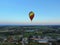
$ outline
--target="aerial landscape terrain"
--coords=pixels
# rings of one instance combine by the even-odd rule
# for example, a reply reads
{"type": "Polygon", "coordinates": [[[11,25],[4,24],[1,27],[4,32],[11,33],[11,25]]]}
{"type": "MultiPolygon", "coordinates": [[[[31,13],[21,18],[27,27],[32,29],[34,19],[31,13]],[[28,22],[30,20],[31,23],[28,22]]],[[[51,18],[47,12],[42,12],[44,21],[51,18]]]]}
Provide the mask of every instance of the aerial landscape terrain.
{"type": "Polygon", "coordinates": [[[26,26],[27,25],[23,26],[15,25],[10,26],[12,25],[8,25],[4,26],[0,26],[0,45],[60,45],[60,25],[33,25],[31,26],[32,25],[28,26],[30,25],[26,26]]]}

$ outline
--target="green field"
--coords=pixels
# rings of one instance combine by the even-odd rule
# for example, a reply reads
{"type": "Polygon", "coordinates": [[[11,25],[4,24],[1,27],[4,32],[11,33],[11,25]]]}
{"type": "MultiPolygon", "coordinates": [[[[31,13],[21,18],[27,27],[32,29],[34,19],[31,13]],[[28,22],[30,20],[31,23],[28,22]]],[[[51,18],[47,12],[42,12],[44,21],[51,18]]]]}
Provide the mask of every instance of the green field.
{"type": "MultiPolygon", "coordinates": [[[[17,44],[9,43],[0,43],[0,45],[23,45],[21,43],[17,44]]],[[[28,44],[24,44],[27,45],[49,45],[47,44],[40,44],[35,42],[35,43],[30,42],[32,43],[28,44]]]]}

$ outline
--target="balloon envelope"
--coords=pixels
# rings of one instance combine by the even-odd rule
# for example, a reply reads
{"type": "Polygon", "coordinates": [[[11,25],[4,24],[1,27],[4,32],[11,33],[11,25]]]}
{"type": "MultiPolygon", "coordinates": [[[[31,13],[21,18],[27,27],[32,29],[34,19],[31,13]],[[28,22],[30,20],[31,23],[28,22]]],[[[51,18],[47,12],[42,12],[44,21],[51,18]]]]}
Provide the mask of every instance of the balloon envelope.
{"type": "Polygon", "coordinates": [[[29,13],[29,17],[31,21],[32,21],[34,17],[34,13],[32,11],[29,13]]]}

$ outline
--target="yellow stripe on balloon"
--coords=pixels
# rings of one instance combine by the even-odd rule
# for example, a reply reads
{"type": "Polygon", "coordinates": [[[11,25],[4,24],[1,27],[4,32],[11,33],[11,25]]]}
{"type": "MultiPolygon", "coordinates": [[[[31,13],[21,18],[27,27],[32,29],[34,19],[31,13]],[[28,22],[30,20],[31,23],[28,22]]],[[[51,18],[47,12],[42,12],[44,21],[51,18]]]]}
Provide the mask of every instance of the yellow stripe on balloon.
{"type": "Polygon", "coordinates": [[[32,13],[30,13],[30,16],[35,15],[32,13]]]}

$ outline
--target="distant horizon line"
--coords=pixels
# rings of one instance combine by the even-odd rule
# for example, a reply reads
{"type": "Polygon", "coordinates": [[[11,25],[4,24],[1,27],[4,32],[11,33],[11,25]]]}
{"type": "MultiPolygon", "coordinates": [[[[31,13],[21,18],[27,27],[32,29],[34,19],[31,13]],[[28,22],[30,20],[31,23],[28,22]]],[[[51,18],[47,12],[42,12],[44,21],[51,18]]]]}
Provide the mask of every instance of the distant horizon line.
{"type": "Polygon", "coordinates": [[[49,25],[60,25],[60,24],[0,24],[0,26],[38,26],[49,25]]]}

